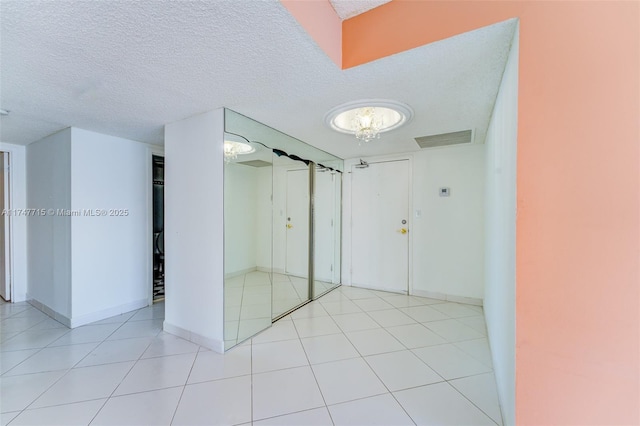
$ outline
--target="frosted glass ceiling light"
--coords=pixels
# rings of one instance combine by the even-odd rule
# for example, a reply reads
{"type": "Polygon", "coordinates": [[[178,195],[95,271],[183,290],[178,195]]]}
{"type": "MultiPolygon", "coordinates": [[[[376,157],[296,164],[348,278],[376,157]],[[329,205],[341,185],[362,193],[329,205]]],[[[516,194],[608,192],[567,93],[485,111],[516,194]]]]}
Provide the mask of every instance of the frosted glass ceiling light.
{"type": "Polygon", "coordinates": [[[346,103],[338,106],[329,111],[325,117],[325,123],[331,128],[339,132],[350,134],[354,134],[360,142],[367,142],[380,137],[380,133],[386,132],[397,128],[409,122],[413,116],[413,111],[409,106],[396,101],[376,99],[370,99],[346,103]]]}
{"type": "Polygon", "coordinates": [[[238,141],[228,140],[224,140],[224,159],[227,163],[232,161],[236,159],[238,155],[244,155],[249,154],[255,152],[255,148],[247,143],[238,141]]]}

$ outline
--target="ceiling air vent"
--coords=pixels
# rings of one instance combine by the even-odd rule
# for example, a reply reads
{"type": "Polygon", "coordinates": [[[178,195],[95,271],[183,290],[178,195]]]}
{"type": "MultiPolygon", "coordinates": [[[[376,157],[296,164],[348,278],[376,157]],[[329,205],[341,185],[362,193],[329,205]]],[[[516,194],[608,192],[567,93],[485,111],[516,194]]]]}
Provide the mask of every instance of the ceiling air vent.
{"type": "Polygon", "coordinates": [[[473,139],[473,134],[472,130],[461,131],[414,138],[421,149],[461,144],[471,143],[473,139]]]}
{"type": "Polygon", "coordinates": [[[272,166],[272,163],[261,160],[249,160],[251,161],[236,162],[236,164],[244,165],[254,167],[263,167],[272,166]]]}

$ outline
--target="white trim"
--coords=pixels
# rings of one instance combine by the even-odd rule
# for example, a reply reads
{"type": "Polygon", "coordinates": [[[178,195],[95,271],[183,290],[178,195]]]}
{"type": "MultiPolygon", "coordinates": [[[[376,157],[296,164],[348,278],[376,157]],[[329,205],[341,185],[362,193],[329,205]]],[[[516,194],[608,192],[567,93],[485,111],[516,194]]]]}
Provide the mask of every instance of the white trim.
{"type": "Polygon", "coordinates": [[[27,294],[27,302],[50,317],[66,326],[70,328],[74,328],[94,322],[139,309],[148,306],[146,299],[141,299],[137,301],[98,311],[76,317],[70,318],[56,311],[50,307],[27,294]]]}
{"type": "Polygon", "coordinates": [[[222,354],[224,353],[224,341],[210,338],[198,334],[169,323],[165,320],[163,323],[163,328],[165,332],[172,334],[184,339],[222,354]]]}
{"type": "Polygon", "coordinates": [[[475,298],[453,295],[442,293],[423,290],[416,290],[411,293],[412,295],[440,300],[473,305],[479,306],[483,306],[483,299],[475,298]]]}
{"type": "Polygon", "coordinates": [[[35,299],[31,298],[31,297],[27,292],[27,302],[34,307],[47,315],[53,319],[59,322],[69,328],[71,328],[71,320],[67,317],[59,313],[48,306],[42,303],[35,299]]]}
{"type": "Polygon", "coordinates": [[[70,323],[70,328],[74,328],[77,327],[125,313],[133,311],[148,306],[148,302],[146,298],[144,299],[140,299],[136,301],[121,305],[99,311],[86,314],[71,318],[70,323]]]}

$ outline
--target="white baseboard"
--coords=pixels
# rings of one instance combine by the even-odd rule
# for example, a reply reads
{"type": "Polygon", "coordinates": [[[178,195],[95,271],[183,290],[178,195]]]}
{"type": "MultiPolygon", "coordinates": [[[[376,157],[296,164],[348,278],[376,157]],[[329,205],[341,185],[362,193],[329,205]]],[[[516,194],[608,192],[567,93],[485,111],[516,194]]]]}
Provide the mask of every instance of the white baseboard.
{"type": "Polygon", "coordinates": [[[27,294],[27,302],[55,320],[70,328],[75,328],[80,326],[135,310],[148,306],[148,299],[144,299],[110,308],[96,312],[86,314],[76,317],[70,318],[58,312],[27,294]]]}
{"type": "Polygon", "coordinates": [[[71,328],[73,328],[91,323],[97,321],[98,321],[145,307],[149,305],[149,300],[146,298],[121,305],[95,312],[85,314],[78,316],[71,317],[71,328]]]}
{"type": "Polygon", "coordinates": [[[33,298],[28,294],[26,294],[26,301],[30,304],[37,309],[41,311],[53,319],[59,322],[67,327],[71,328],[71,320],[66,316],[54,310],[48,306],[37,300],[33,298]]]}
{"type": "Polygon", "coordinates": [[[434,299],[453,302],[474,305],[479,306],[483,306],[483,300],[478,298],[474,298],[447,294],[443,293],[422,290],[418,290],[414,289],[411,294],[417,296],[426,297],[434,299]]]}
{"type": "Polygon", "coordinates": [[[28,303],[28,298],[26,293],[17,293],[13,292],[11,296],[11,303],[25,302],[26,300],[28,303]]]}
{"type": "Polygon", "coordinates": [[[224,341],[222,340],[212,339],[190,331],[164,321],[163,324],[163,328],[165,332],[172,334],[184,339],[212,350],[218,353],[224,353],[224,341]]]}

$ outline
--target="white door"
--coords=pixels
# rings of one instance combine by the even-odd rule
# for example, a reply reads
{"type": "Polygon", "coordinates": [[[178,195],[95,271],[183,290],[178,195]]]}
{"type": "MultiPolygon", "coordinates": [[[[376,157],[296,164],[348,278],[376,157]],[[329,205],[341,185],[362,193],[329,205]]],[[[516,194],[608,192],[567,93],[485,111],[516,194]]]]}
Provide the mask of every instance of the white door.
{"type": "Polygon", "coordinates": [[[314,280],[329,283],[334,282],[333,276],[334,246],[335,248],[334,239],[335,233],[334,228],[335,174],[326,169],[323,171],[317,171],[315,175],[314,208],[314,280]]]}
{"type": "Polygon", "coordinates": [[[352,225],[351,270],[352,285],[381,290],[408,293],[409,179],[408,160],[372,163],[366,168],[353,167],[351,175],[352,179],[352,225]]]}
{"type": "MultiPolygon", "coordinates": [[[[0,296],[7,301],[11,299],[10,290],[10,258],[9,241],[10,237],[9,230],[9,214],[3,214],[0,219],[0,296]]],[[[0,164],[2,168],[0,175],[0,212],[10,208],[9,202],[9,161],[8,154],[4,152],[0,152],[0,164]]]]}
{"type": "Polygon", "coordinates": [[[292,275],[300,277],[308,277],[309,239],[309,172],[306,168],[305,170],[287,170],[286,214],[286,273],[292,275]]]}

